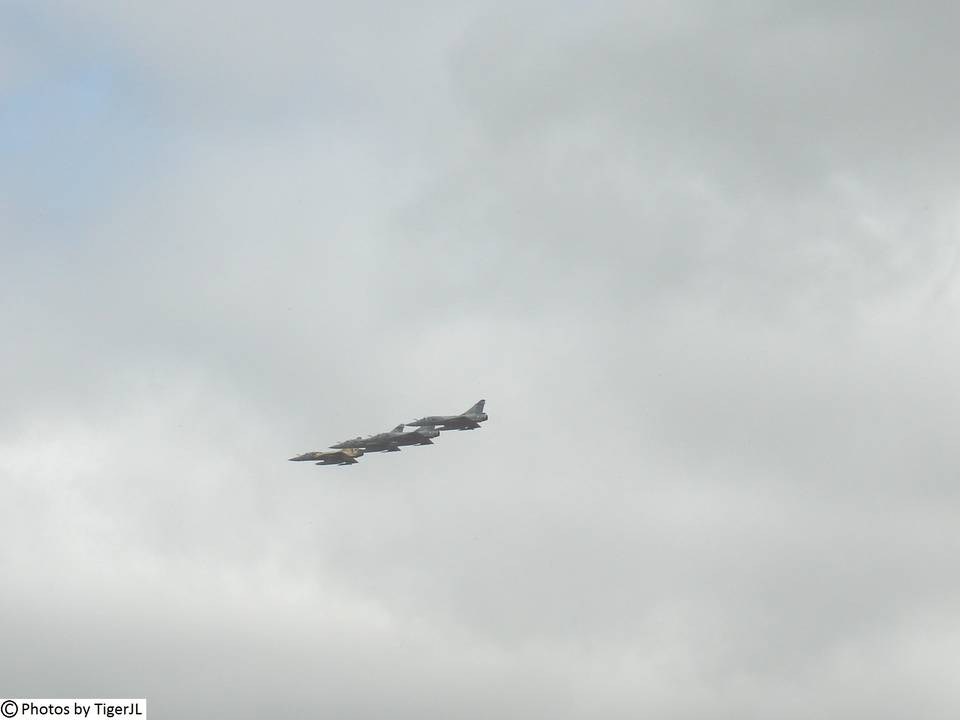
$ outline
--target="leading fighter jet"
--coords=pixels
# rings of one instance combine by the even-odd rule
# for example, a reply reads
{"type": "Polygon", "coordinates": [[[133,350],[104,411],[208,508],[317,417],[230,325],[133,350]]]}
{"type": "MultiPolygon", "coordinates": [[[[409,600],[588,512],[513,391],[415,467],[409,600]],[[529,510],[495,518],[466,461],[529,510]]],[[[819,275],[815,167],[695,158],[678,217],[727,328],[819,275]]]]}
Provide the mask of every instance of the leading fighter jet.
{"type": "Polygon", "coordinates": [[[441,431],[450,430],[467,430],[479,428],[479,423],[486,421],[488,416],[484,411],[485,400],[481,400],[460,415],[444,416],[430,416],[411,421],[407,425],[418,427],[427,427],[440,426],[436,429],[441,431]]]}
{"type": "Polygon", "coordinates": [[[347,448],[338,450],[309,452],[289,459],[291,461],[316,461],[316,465],[342,465],[357,464],[356,458],[360,457],[364,455],[364,450],[359,448],[347,448]]]}
{"type": "Polygon", "coordinates": [[[420,427],[412,431],[404,432],[404,424],[396,426],[392,431],[363,438],[359,437],[341,442],[329,447],[339,449],[361,448],[368,452],[400,452],[400,446],[419,445],[428,445],[433,444],[431,439],[440,435],[439,431],[430,426],[420,427]]]}

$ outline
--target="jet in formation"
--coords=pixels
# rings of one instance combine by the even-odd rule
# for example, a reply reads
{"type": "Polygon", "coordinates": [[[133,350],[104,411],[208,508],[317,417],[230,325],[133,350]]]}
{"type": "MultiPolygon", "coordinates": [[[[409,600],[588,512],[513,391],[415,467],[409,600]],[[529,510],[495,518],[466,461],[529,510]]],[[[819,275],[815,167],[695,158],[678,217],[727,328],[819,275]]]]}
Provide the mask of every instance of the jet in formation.
{"type": "Polygon", "coordinates": [[[360,448],[346,448],[337,450],[308,452],[290,459],[290,461],[314,461],[318,465],[342,465],[357,464],[357,458],[364,455],[364,449],[360,448]]]}
{"type": "Polygon", "coordinates": [[[366,453],[379,452],[399,452],[402,446],[427,445],[434,444],[432,439],[438,437],[441,431],[452,430],[466,430],[480,428],[480,423],[489,419],[484,410],[485,400],[480,400],[461,415],[429,416],[399,425],[387,432],[346,440],[330,446],[332,450],[310,452],[291,458],[290,461],[313,461],[318,465],[348,465],[357,463],[357,459],[366,453]],[[405,425],[413,426],[413,430],[405,431],[405,425]]]}
{"type": "Polygon", "coordinates": [[[484,411],[485,400],[481,400],[463,413],[458,415],[436,416],[429,416],[411,421],[405,424],[415,427],[436,427],[439,431],[454,430],[468,430],[480,428],[480,423],[488,420],[488,416],[484,411]]]}
{"type": "Polygon", "coordinates": [[[363,438],[359,437],[332,445],[329,447],[339,449],[362,448],[365,452],[399,452],[401,446],[422,445],[434,444],[431,439],[440,435],[439,431],[429,426],[422,427],[408,432],[404,432],[404,425],[400,424],[390,431],[363,438]]]}

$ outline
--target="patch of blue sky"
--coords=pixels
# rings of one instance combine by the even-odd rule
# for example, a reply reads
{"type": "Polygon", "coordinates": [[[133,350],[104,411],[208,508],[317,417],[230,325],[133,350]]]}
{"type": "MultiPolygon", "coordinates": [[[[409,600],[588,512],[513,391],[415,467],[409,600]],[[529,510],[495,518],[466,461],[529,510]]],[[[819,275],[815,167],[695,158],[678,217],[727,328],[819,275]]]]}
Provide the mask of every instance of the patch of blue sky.
{"type": "Polygon", "coordinates": [[[157,102],[134,62],[115,49],[100,44],[96,35],[67,37],[62,28],[46,26],[34,16],[8,11],[0,13],[6,36],[15,38],[18,49],[36,69],[9,87],[0,97],[0,206],[17,218],[19,225],[34,229],[68,224],[77,230],[110,212],[126,195],[154,175],[175,130],[159,118],[157,102]]]}
{"type": "Polygon", "coordinates": [[[151,165],[159,159],[164,143],[165,127],[156,121],[149,105],[114,66],[97,62],[72,65],[28,83],[2,99],[0,106],[0,182],[9,201],[23,209],[31,209],[51,218],[78,219],[106,211],[141,180],[149,176],[151,165]]]}

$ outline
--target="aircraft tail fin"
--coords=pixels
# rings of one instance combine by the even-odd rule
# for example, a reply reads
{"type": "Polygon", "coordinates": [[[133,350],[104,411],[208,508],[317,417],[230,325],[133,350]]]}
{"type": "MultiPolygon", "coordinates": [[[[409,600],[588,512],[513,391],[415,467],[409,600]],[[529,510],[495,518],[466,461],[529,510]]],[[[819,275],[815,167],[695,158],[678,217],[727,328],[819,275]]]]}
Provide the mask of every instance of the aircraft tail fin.
{"type": "Polygon", "coordinates": [[[481,399],[464,413],[466,415],[482,413],[485,405],[485,400],[481,399]]]}

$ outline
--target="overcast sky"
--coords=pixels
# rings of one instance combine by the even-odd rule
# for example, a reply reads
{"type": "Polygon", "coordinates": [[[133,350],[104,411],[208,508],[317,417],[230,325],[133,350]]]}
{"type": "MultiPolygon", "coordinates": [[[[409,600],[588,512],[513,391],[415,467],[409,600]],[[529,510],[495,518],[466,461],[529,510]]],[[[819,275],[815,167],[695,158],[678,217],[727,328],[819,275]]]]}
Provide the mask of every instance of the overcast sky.
{"type": "Polygon", "coordinates": [[[960,443],[960,179],[959,9],[949,2],[568,2],[419,2],[13,0],[0,4],[0,694],[24,697],[147,697],[152,718],[777,718],[950,719],[960,716],[960,443]],[[485,397],[490,419],[480,431],[445,433],[436,444],[325,469],[285,459],[424,415],[460,412],[485,397]]]}

